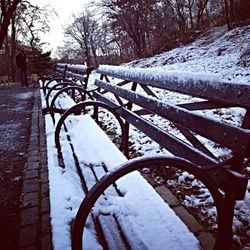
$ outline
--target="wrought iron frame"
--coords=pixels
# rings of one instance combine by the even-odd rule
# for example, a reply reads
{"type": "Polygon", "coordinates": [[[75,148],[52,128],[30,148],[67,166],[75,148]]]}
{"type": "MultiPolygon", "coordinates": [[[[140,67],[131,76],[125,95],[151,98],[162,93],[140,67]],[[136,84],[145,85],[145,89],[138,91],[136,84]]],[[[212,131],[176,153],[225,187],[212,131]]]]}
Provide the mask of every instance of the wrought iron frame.
{"type": "Polygon", "coordinates": [[[156,168],[162,166],[166,166],[179,169],[184,170],[192,174],[204,184],[211,194],[214,200],[218,216],[218,232],[214,249],[223,250],[229,249],[231,241],[232,220],[234,207],[234,201],[223,195],[216,183],[203,169],[184,159],[176,157],[157,156],[155,157],[146,157],[130,160],[119,166],[113,171],[101,178],[91,189],[87,194],[80,206],[74,221],[72,236],[72,250],[78,250],[82,249],[83,243],[82,238],[85,224],[89,214],[96,201],[110,185],[114,184],[120,178],[134,171],[145,167],[150,168],[156,168]]]}
{"type": "Polygon", "coordinates": [[[56,127],[55,134],[55,144],[57,149],[59,153],[61,152],[60,137],[60,135],[61,129],[66,120],[69,116],[73,114],[77,115],[81,114],[85,114],[86,108],[86,107],[91,106],[95,107],[94,108],[93,119],[98,122],[98,108],[103,108],[112,113],[117,120],[120,126],[121,130],[121,141],[120,148],[124,153],[126,157],[128,154],[128,145],[125,143],[128,141],[125,125],[119,114],[117,113],[115,109],[108,105],[102,102],[98,101],[85,101],[77,104],[66,111],[62,116],[58,122],[56,127]]]}
{"type": "MultiPolygon", "coordinates": [[[[249,102],[250,88],[243,84],[223,83],[216,81],[193,80],[183,81],[175,77],[169,79],[153,78],[149,75],[134,75],[119,67],[114,67],[114,71],[97,70],[101,75],[100,79],[95,81],[98,91],[94,91],[93,96],[99,101],[87,101],[78,104],[64,113],[57,125],[55,135],[55,142],[59,154],[61,153],[60,138],[61,127],[69,115],[84,113],[85,108],[90,105],[94,106],[94,117],[98,113],[98,107],[103,107],[114,114],[121,126],[122,132],[122,141],[121,148],[127,157],[129,156],[128,148],[129,124],[133,125],[164,147],[181,158],[175,157],[171,158],[162,156],[150,158],[145,158],[129,161],[104,177],[91,189],[83,201],[78,211],[74,225],[72,239],[72,249],[82,249],[82,235],[87,217],[94,203],[109,185],[114,184],[117,179],[135,170],[145,167],[156,167],[164,165],[188,171],[205,184],[214,199],[218,215],[218,233],[214,249],[226,249],[230,248],[235,201],[243,199],[247,186],[248,181],[241,173],[243,169],[243,159],[250,156],[250,106],[249,102]],[[244,107],[247,111],[240,129],[236,127],[211,120],[193,113],[194,110],[212,109],[225,107],[244,107]],[[150,87],[154,87],[206,99],[205,101],[173,105],[161,101],[150,87]],[[195,133],[202,135],[233,150],[233,156],[222,163],[196,138],[195,133]],[[157,114],[171,121],[191,144],[186,143],[165,131],[144,118],[145,114],[157,114]],[[135,92],[138,85],[147,93],[148,98],[135,92]],[[109,76],[118,78],[122,81],[115,85],[110,83],[109,76]],[[117,103],[104,96],[108,92],[113,93],[117,103]],[[142,106],[140,110],[132,111],[133,103],[142,106]],[[128,83],[132,83],[131,90],[120,88],[128,83]]],[[[66,65],[63,72],[67,71],[66,65]]]]}

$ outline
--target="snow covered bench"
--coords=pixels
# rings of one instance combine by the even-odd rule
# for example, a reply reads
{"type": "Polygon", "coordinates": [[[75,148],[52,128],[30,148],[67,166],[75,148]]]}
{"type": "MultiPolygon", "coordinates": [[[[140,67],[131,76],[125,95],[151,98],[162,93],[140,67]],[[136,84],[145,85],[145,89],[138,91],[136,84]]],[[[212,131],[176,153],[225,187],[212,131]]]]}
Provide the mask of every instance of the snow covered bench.
{"type": "Polygon", "coordinates": [[[81,86],[87,88],[87,84],[88,82],[89,76],[94,69],[93,67],[89,67],[82,65],[75,65],[58,63],[56,67],[56,72],[62,75],[64,79],[69,79],[75,82],[79,81],[81,86]]]}
{"type": "Polygon", "coordinates": [[[79,182],[84,191],[69,198],[72,211],[78,210],[80,196],[86,196],[79,209],[74,224],[72,236],[74,250],[79,248],[94,249],[104,248],[117,249],[129,248],[136,249],[158,249],[174,247],[176,249],[193,249],[198,246],[194,236],[179,222],[173,222],[176,218],[147,182],[136,171],[129,177],[128,173],[144,167],[153,168],[165,166],[185,170],[203,182],[210,192],[215,202],[218,216],[218,231],[215,249],[228,249],[230,245],[232,223],[235,201],[243,199],[246,191],[247,179],[241,174],[244,168],[243,160],[249,157],[249,104],[250,88],[246,85],[221,82],[216,79],[203,76],[144,69],[130,69],[122,67],[102,66],[97,71],[101,76],[101,80],[96,80],[95,84],[100,90],[92,93],[98,102],[87,101],[71,108],[57,122],[55,141],[58,151],[57,155],[64,160],[64,174],[68,171],[70,176],[80,176],[79,182]],[[124,155],[129,156],[128,148],[129,128],[131,124],[177,157],[173,157],[159,155],[127,161],[124,155]],[[94,120],[100,125],[98,115],[100,109],[106,109],[117,119],[122,131],[121,152],[117,150],[94,120]],[[217,115],[224,108],[240,107],[246,110],[241,127],[237,124],[222,120],[217,115]],[[210,151],[212,147],[228,148],[222,156],[210,151]],[[166,129],[166,124],[176,127],[182,135],[169,133],[166,129]],[[175,93],[175,99],[184,94],[185,103],[171,103],[175,93]],[[92,111],[92,117],[86,114],[87,109],[92,111]],[[202,110],[213,110],[208,114],[202,110]],[[72,174],[68,169],[75,169],[72,174]],[[106,189],[111,185],[113,189],[106,189]],[[82,242],[83,229],[85,231],[82,242]],[[168,102],[161,100],[167,98],[168,102]],[[86,219],[90,213],[91,217],[86,219]],[[177,228],[172,225],[176,223],[177,228]],[[154,87],[157,93],[153,92],[154,87]]]}
{"type": "MultiPolygon", "coordinates": [[[[105,195],[98,201],[88,220],[83,239],[83,249],[161,249],[162,247],[178,249],[199,249],[199,242],[172,210],[162,199],[148,182],[136,171],[115,183],[111,182],[111,187],[105,191],[105,195]]],[[[58,120],[55,133],[55,144],[58,150],[57,155],[60,159],[61,165],[66,173],[73,175],[77,186],[81,183],[83,192],[74,195],[79,199],[85,195],[87,197],[91,194],[90,190],[102,177],[108,173],[114,172],[120,166],[127,166],[134,167],[138,165],[145,166],[162,164],[170,159],[163,156],[160,158],[148,158],[136,160],[132,162],[127,160],[123,153],[118,149],[102,129],[95,123],[100,119],[93,115],[93,119],[89,114],[79,115],[80,111],[88,110],[88,106],[93,106],[93,110],[100,109],[107,109],[118,121],[121,126],[121,130],[125,133],[122,120],[117,113],[108,106],[103,103],[91,101],[85,101],[74,106],[67,110],[59,120],[58,120]],[[81,178],[77,181],[76,173],[81,178]],[[68,158],[71,154],[71,160],[68,158]]],[[[73,239],[72,245],[73,249],[82,249],[82,212],[75,219],[72,235],[73,239]]],[[[83,213],[86,216],[90,213],[83,213]]],[[[171,161],[176,162],[172,158],[171,161]]]]}
{"type": "MultiPolygon", "coordinates": [[[[85,100],[87,98],[93,99],[90,93],[93,90],[87,90],[87,87],[89,76],[93,68],[82,66],[77,67],[73,65],[63,64],[57,64],[56,71],[45,75],[42,79],[42,85],[41,87],[45,96],[46,106],[43,110],[44,114],[48,112],[53,115],[56,112],[63,113],[67,110],[57,103],[57,99],[62,96],[67,99],[66,102],[67,104],[69,96],[73,101],[75,103],[85,100]]],[[[61,104],[63,99],[60,99],[61,104]]]]}
{"type": "MultiPolygon", "coordinates": [[[[88,101],[71,108],[71,100],[67,101],[59,97],[58,102],[62,101],[68,110],[61,119],[61,114],[56,112],[54,122],[50,114],[45,114],[46,125],[50,187],[51,213],[54,249],[71,249],[70,236],[70,223],[79,207],[85,193],[95,184],[98,179],[116,166],[128,160],[117,148],[89,115],[85,115],[68,117],[68,113],[76,114],[79,107],[83,105],[87,108],[88,104],[92,105],[92,102],[88,101]],[[55,129],[55,122],[58,126],[62,125],[67,128],[61,131],[60,145],[60,154],[55,150],[53,133],[55,129]],[[67,121],[63,121],[63,117],[67,117],[67,121]]],[[[94,222],[93,224],[90,219],[88,228],[85,235],[86,243],[83,249],[101,249],[102,247],[112,249],[127,249],[129,246],[135,249],[159,249],[163,245],[180,249],[199,249],[199,244],[197,240],[194,236],[173,212],[156,193],[152,187],[146,182],[139,173],[135,173],[115,185],[101,202],[103,202],[107,205],[101,204],[100,211],[96,211],[97,218],[93,218],[94,222]],[[161,233],[163,237],[159,241],[155,241],[155,237],[161,233]],[[160,215],[160,223],[155,222],[160,215]],[[95,233],[95,227],[97,227],[97,233],[95,233]],[[119,201],[122,196],[123,202],[119,201]],[[137,214],[136,210],[142,211],[137,214]],[[188,243],[184,242],[188,239],[188,243]]],[[[45,97],[41,91],[43,103],[45,106],[45,97]]],[[[105,104],[98,104],[101,106],[105,108],[105,104]]],[[[97,103],[93,101],[93,106],[97,103]]]]}
{"type": "Polygon", "coordinates": [[[89,76],[91,72],[94,68],[92,67],[87,67],[82,65],[78,66],[67,64],[60,64],[60,63],[56,65],[55,71],[49,72],[45,74],[41,78],[42,82],[42,86],[41,87],[43,91],[44,95],[46,95],[49,90],[54,86],[54,82],[60,83],[63,85],[67,85],[67,83],[76,84],[74,85],[80,86],[86,89],[88,84],[89,76]]]}
{"type": "MultiPolygon", "coordinates": [[[[181,159],[175,158],[174,162],[170,159],[155,158],[155,162],[149,162],[153,159],[145,159],[146,163],[140,160],[136,163],[132,162],[111,173],[99,182],[89,193],[83,202],[76,218],[74,233],[79,235],[72,239],[78,242],[87,216],[95,201],[104,191],[110,185],[122,176],[133,170],[149,165],[174,167],[186,170],[202,181],[210,192],[214,200],[218,216],[218,229],[215,249],[228,249],[231,242],[235,200],[243,200],[247,189],[248,180],[244,176],[244,160],[250,157],[250,134],[249,113],[250,105],[249,101],[250,93],[250,85],[223,82],[212,76],[205,76],[152,69],[129,69],[124,67],[106,66],[100,66],[97,72],[101,75],[101,79],[94,82],[100,91],[93,93],[96,100],[103,102],[114,108],[119,115],[125,120],[125,129],[126,133],[122,138],[129,138],[129,124],[137,128],[170,152],[181,159]],[[154,93],[152,89],[168,91],[167,96],[185,94],[186,103],[174,103],[164,101],[154,93]],[[227,113],[224,109],[231,109],[235,112],[240,112],[235,107],[246,110],[242,114],[242,120],[236,124],[228,118],[222,119],[218,116],[218,112],[227,113]],[[180,132],[178,136],[169,132],[162,127],[154,123],[153,116],[159,116],[166,119],[165,123],[171,124],[180,132]],[[223,149],[223,154],[213,154],[211,147],[223,149]],[[203,112],[203,110],[211,110],[212,112],[203,112]]],[[[128,141],[123,141],[122,149],[128,156],[128,141]]]]}

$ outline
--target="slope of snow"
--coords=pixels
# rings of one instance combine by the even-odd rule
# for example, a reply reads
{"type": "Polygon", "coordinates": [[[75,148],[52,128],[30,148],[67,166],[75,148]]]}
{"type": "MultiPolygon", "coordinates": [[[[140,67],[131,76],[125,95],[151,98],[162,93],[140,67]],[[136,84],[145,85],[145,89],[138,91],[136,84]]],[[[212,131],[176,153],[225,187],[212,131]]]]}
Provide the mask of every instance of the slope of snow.
{"type": "Polygon", "coordinates": [[[221,78],[228,81],[232,81],[240,83],[250,83],[250,74],[249,70],[250,66],[249,62],[250,58],[250,53],[248,52],[248,57],[244,59],[246,66],[244,68],[243,56],[250,48],[250,25],[246,26],[240,27],[230,31],[227,31],[226,27],[220,27],[214,28],[209,31],[192,43],[184,47],[179,47],[172,50],[153,57],[132,62],[127,64],[127,66],[134,67],[160,67],[164,69],[192,72],[196,72],[217,75],[221,78]]]}

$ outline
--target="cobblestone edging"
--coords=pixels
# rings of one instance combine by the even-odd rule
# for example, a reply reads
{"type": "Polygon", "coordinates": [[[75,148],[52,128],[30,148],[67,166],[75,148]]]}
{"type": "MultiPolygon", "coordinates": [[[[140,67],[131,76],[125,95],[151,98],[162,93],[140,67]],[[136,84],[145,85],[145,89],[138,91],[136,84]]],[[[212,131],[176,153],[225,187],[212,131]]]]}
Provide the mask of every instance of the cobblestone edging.
{"type": "Polygon", "coordinates": [[[202,247],[202,249],[207,250],[212,250],[215,243],[215,239],[213,235],[209,232],[208,233],[191,214],[181,205],[178,199],[174,196],[170,190],[163,185],[160,186],[154,187],[157,192],[162,198],[173,210],[176,214],[184,223],[192,233],[196,236],[202,247]]]}
{"type": "Polygon", "coordinates": [[[21,221],[19,239],[19,249],[26,250],[36,249],[37,250],[48,250],[52,249],[51,233],[50,214],[49,188],[48,181],[47,153],[45,131],[45,125],[44,118],[41,112],[40,92],[38,88],[34,93],[34,104],[32,114],[30,139],[29,143],[27,161],[24,171],[23,180],[23,188],[20,200],[21,217],[21,221]]]}

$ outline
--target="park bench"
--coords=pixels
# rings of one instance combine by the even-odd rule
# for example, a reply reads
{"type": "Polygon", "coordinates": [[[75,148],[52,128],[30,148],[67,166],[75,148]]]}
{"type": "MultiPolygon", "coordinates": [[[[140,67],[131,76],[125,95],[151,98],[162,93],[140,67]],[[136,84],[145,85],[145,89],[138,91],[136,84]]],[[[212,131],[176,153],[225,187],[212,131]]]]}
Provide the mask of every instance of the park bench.
{"type": "Polygon", "coordinates": [[[92,98],[90,94],[91,91],[87,90],[89,76],[93,68],[82,66],[77,66],[65,64],[57,64],[55,72],[49,72],[42,77],[42,85],[41,87],[45,96],[46,105],[43,109],[43,114],[49,112],[53,115],[55,112],[64,113],[67,108],[63,107],[61,103],[56,104],[58,97],[63,95],[68,101],[70,96],[74,104],[78,102],[86,99],[86,97],[92,98]]]}
{"type": "MultiPolygon", "coordinates": [[[[250,87],[244,84],[237,84],[221,81],[203,76],[150,69],[131,69],[123,67],[109,66],[100,66],[97,71],[101,78],[95,80],[95,85],[99,88],[92,93],[95,100],[86,101],[69,108],[56,123],[55,140],[59,158],[65,158],[62,146],[63,135],[65,131],[64,140],[67,136],[73,151],[73,158],[79,173],[86,196],[81,205],[75,218],[72,235],[72,243],[73,249],[82,249],[82,235],[89,214],[91,214],[95,225],[97,225],[103,247],[112,247],[112,242],[116,242],[116,249],[130,247],[127,233],[122,231],[117,216],[107,219],[103,212],[96,216],[96,212],[91,212],[94,205],[101,210],[100,205],[95,205],[96,200],[105,193],[101,203],[108,200],[106,192],[117,193],[118,197],[127,197],[119,188],[120,178],[131,172],[144,168],[158,168],[163,166],[187,171],[203,182],[213,197],[218,215],[218,230],[214,249],[229,249],[232,235],[232,224],[235,202],[244,199],[248,180],[244,176],[244,160],[249,157],[249,140],[250,136],[249,123],[249,105],[250,87]],[[105,138],[106,146],[98,147],[95,139],[85,147],[95,149],[87,156],[87,148],[83,155],[74,146],[74,136],[70,138],[69,128],[75,116],[81,115],[83,120],[82,124],[84,133],[86,137],[82,140],[83,144],[91,141],[90,136],[95,132],[87,132],[93,128],[100,138],[104,136],[93,121],[101,124],[98,114],[104,109],[111,113],[117,120],[122,132],[120,145],[120,149],[126,157],[122,156],[120,151],[115,150],[105,138]],[[129,157],[129,129],[132,125],[175,156],[157,155],[150,157],[144,157],[127,161],[129,157]],[[226,122],[206,116],[201,110],[216,110],[233,107],[239,107],[246,110],[241,126],[226,122]],[[216,156],[200,141],[201,137],[230,150],[226,159],[216,156]],[[159,116],[182,134],[182,139],[154,123],[151,116],[159,116]],[[161,100],[160,96],[166,91],[170,97],[172,93],[186,96],[186,103],[171,103],[161,100]],[[86,183],[86,174],[83,170],[82,162],[91,169],[92,180],[91,184],[86,183]],[[101,154],[100,159],[96,160],[92,153],[96,151],[101,154]],[[102,228],[102,224],[110,225],[109,229],[102,228]],[[90,110],[92,111],[92,118],[85,113],[90,110]],[[113,162],[106,157],[120,159],[113,162]],[[109,186],[113,186],[113,191],[107,191],[109,186]],[[112,169],[109,165],[120,165],[112,169]],[[116,241],[120,237],[123,241],[116,241]],[[63,130],[63,126],[69,127],[63,130]],[[110,235],[114,236],[111,241],[110,235]]],[[[144,242],[140,240],[136,242],[138,249],[145,249],[144,242]]],[[[140,182],[140,177],[136,176],[134,180],[140,182]]],[[[151,191],[147,196],[155,196],[151,191]]],[[[159,229],[164,226],[159,222],[159,229]]],[[[107,212],[112,214],[112,210],[107,212]]]]}
{"type": "Polygon", "coordinates": [[[42,86],[41,87],[42,89],[44,94],[48,94],[47,93],[54,84],[55,80],[58,83],[62,83],[63,87],[65,87],[68,82],[76,84],[77,86],[81,86],[85,88],[87,88],[87,87],[89,76],[91,72],[94,68],[92,67],[87,67],[82,65],[78,66],[66,64],[57,64],[55,70],[56,71],[49,72],[45,74],[41,77],[42,86]]]}
{"type": "MultiPolygon", "coordinates": [[[[55,114],[52,120],[51,117],[51,113],[46,115],[46,124],[50,123],[50,119],[54,124],[57,124],[57,128],[62,124],[65,131],[64,136],[60,136],[62,141],[68,141],[69,145],[60,146],[60,141],[57,145],[58,151],[58,162],[61,167],[62,168],[67,170],[67,166],[69,159],[70,152],[73,153],[73,159],[81,180],[84,192],[87,193],[88,189],[93,185],[93,177],[95,182],[104,174],[110,170],[109,165],[113,167],[126,160],[122,153],[104,136],[104,132],[97,126],[89,116],[84,116],[84,121],[82,125],[81,130],[86,132],[87,138],[81,135],[77,135],[85,145],[86,151],[81,146],[81,153],[75,151],[75,146],[78,141],[74,141],[74,137],[70,133],[71,120],[65,122],[63,117],[68,117],[67,112],[73,110],[70,108],[60,119],[60,112],[55,114]],[[96,154],[97,149],[95,143],[97,140],[102,146],[101,155],[96,154]],[[93,174],[85,170],[83,173],[81,166],[93,170],[93,174]],[[90,134],[95,135],[91,142],[87,135],[90,134]],[[91,160],[91,163],[86,162],[86,158],[91,160]],[[82,155],[84,156],[84,160],[80,160],[82,155]],[[111,159],[107,160],[110,156],[112,155],[111,159]],[[90,181],[86,181],[89,177],[90,181]],[[84,163],[79,164],[84,161],[84,163]],[[108,164],[103,164],[108,162],[108,164]]],[[[138,249],[145,249],[149,247],[141,240],[141,238],[136,236],[136,232],[130,230],[129,234],[123,235],[120,223],[116,221],[116,217],[112,215],[107,217],[107,214],[99,214],[98,219],[94,219],[95,223],[99,225],[106,225],[106,227],[98,226],[98,237],[103,247],[107,249],[127,249],[133,241],[133,248],[138,249]]],[[[150,201],[151,210],[155,210],[154,205],[158,207],[156,216],[166,211],[164,202],[156,195],[151,186],[137,173],[132,179],[137,188],[143,186],[143,191],[147,186],[148,192],[140,199],[147,197],[150,193],[154,192],[147,200],[150,201]],[[152,198],[156,196],[158,198],[152,198]]],[[[188,236],[193,239],[187,244],[191,250],[198,246],[198,242],[194,237],[180,221],[177,221],[178,229],[174,230],[171,236],[172,240],[176,238],[173,234],[174,232],[184,238],[188,236]]],[[[171,219],[169,227],[174,217],[176,217],[169,207],[166,214],[161,216],[163,221],[162,226],[157,225],[158,230],[164,229],[166,230],[167,223],[166,219],[171,219]],[[165,217],[168,213],[168,218],[165,217]]],[[[98,107],[106,108],[115,115],[118,121],[122,124],[121,118],[105,104],[90,101],[86,101],[87,106],[98,104],[98,107]]],[[[123,191],[118,190],[123,186],[124,191],[124,185],[115,185],[112,195],[115,193],[117,197],[123,196],[123,191]]],[[[153,218],[148,217],[148,225],[152,228],[155,224],[153,218]]],[[[170,246],[174,246],[179,239],[167,244],[170,246]]],[[[159,249],[159,243],[155,242],[153,249],[159,249]]],[[[184,239],[179,244],[181,249],[184,247],[184,239]]],[[[78,108],[73,113],[79,115],[78,108]]],[[[138,216],[137,221],[143,218],[143,217],[138,216]]],[[[90,249],[96,249],[91,244],[90,249]]],[[[60,132],[62,132],[60,128],[55,130],[60,132]]],[[[80,131],[76,130],[77,134],[80,131]]],[[[166,237],[166,242],[169,240],[166,237]]],[[[49,141],[47,137],[47,144],[49,141]]],[[[149,228],[147,231],[150,232],[149,228]]]]}
{"type": "Polygon", "coordinates": [[[64,79],[68,79],[69,78],[74,81],[79,81],[79,82],[83,87],[87,88],[87,85],[89,77],[94,68],[93,67],[89,67],[82,65],[61,64],[59,62],[56,67],[56,72],[61,74],[64,78],[64,79]]]}

